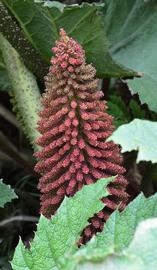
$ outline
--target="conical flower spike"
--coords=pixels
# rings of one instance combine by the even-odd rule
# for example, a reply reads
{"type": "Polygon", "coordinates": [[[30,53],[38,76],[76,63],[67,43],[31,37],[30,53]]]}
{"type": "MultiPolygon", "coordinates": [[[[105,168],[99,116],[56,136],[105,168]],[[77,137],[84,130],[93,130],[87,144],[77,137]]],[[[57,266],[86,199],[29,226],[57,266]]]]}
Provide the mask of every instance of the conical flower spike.
{"type": "Polygon", "coordinates": [[[81,46],[73,38],[69,38],[63,29],[60,30],[60,40],[56,42],[56,46],[52,50],[55,56],[51,60],[52,65],[49,70],[49,72],[45,79],[46,90],[42,98],[43,109],[40,113],[40,118],[38,130],[40,131],[41,135],[37,142],[43,149],[35,154],[38,159],[35,169],[41,176],[39,183],[39,188],[42,194],[41,199],[41,213],[49,218],[55,213],[65,196],[72,196],[84,186],[95,182],[100,178],[118,175],[116,178],[108,187],[110,194],[107,199],[102,199],[106,207],[99,213],[90,219],[90,225],[84,230],[83,235],[82,242],[86,242],[95,233],[102,230],[104,223],[112,212],[118,207],[122,210],[125,206],[128,195],[125,191],[127,181],[123,176],[125,169],[121,166],[122,160],[119,147],[112,142],[106,142],[106,140],[112,133],[114,129],[111,116],[105,112],[106,108],[105,102],[99,99],[104,95],[98,88],[98,81],[95,77],[96,71],[92,65],[86,63],[85,52],[81,46]]]}

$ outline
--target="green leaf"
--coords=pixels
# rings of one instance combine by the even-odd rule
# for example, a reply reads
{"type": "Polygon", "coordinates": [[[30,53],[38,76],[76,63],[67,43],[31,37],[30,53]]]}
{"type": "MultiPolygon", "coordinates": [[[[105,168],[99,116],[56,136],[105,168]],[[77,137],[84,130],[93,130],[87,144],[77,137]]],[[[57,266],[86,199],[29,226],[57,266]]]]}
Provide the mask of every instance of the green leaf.
{"type": "Polygon", "coordinates": [[[153,219],[149,219],[140,223],[135,233],[133,241],[130,244],[128,248],[123,250],[124,251],[119,254],[115,254],[111,256],[110,256],[105,260],[97,263],[93,263],[89,262],[79,266],[74,269],[77,270],[96,270],[94,269],[101,270],[149,270],[147,269],[152,270],[156,269],[157,265],[157,248],[156,250],[157,242],[157,218],[153,219]]]}
{"type": "MultiPolygon", "coordinates": [[[[126,251],[128,257],[129,257],[131,253],[133,255],[140,258],[141,260],[141,265],[143,262],[143,268],[140,269],[155,269],[157,265],[157,251],[156,247],[157,243],[157,218],[153,219],[149,219],[140,223],[137,229],[133,240],[126,251]]],[[[136,262],[134,260],[134,262],[136,266],[136,262]]]]}
{"type": "Polygon", "coordinates": [[[130,116],[127,107],[124,102],[120,96],[111,95],[109,96],[108,107],[108,113],[114,116],[114,125],[117,127],[128,122],[130,120],[130,116]]]}
{"type": "Polygon", "coordinates": [[[31,0],[23,1],[25,0],[3,0],[3,2],[18,21],[26,36],[33,46],[38,50],[45,60],[49,63],[52,54],[51,49],[54,45],[55,41],[59,38],[58,30],[63,27],[69,35],[77,39],[83,46],[86,51],[87,61],[91,63],[96,67],[98,76],[103,77],[112,76],[117,77],[132,76],[136,74],[136,73],[129,69],[124,68],[112,59],[108,51],[108,41],[104,33],[104,25],[100,10],[102,5],[91,4],[85,3],[81,5],[66,6],[62,13],[56,6],[51,8],[47,7],[40,3],[36,3],[31,0]]]}
{"type": "Polygon", "coordinates": [[[131,100],[129,103],[129,107],[131,110],[131,111],[133,118],[135,118],[144,119],[146,114],[145,113],[145,112],[141,107],[135,100],[131,100]]]}
{"type": "Polygon", "coordinates": [[[20,56],[21,56],[23,60],[25,65],[27,66],[29,70],[33,72],[38,78],[41,81],[45,75],[48,71],[48,66],[43,60],[39,54],[36,50],[26,38],[22,30],[17,22],[15,17],[11,15],[7,8],[3,5],[1,1],[0,2],[0,31],[3,35],[18,52],[20,56]]]}
{"type": "Polygon", "coordinates": [[[112,140],[116,143],[121,145],[122,149],[122,153],[127,152],[129,152],[133,150],[138,150],[137,163],[141,161],[151,161],[152,163],[156,163],[157,161],[157,149],[156,145],[157,139],[157,123],[152,121],[135,119],[133,121],[127,124],[121,126],[115,131],[113,133],[108,139],[108,142],[112,140]]]}
{"type": "Polygon", "coordinates": [[[105,17],[104,17],[106,28],[107,36],[111,44],[110,52],[113,58],[120,63],[126,67],[134,70],[140,73],[145,74],[140,78],[136,78],[133,80],[127,80],[128,85],[130,88],[132,94],[138,93],[140,99],[142,103],[147,103],[150,109],[157,112],[157,71],[157,56],[156,52],[157,36],[157,1],[129,0],[106,0],[105,3],[104,13],[105,17]]]}
{"type": "Polygon", "coordinates": [[[11,96],[12,94],[12,99],[14,106],[14,110],[18,112],[18,117],[27,136],[35,149],[34,141],[38,138],[39,134],[36,129],[38,118],[38,112],[41,108],[40,99],[40,93],[35,79],[32,73],[27,69],[23,63],[22,59],[21,59],[16,51],[4,37],[1,33],[0,36],[0,48],[2,52],[3,57],[8,73],[12,87],[11,96]]]}
{"type": "Polygon", "coordinates": [[[114,177],[103,179],[98,181],[94,184],[88,186],[84,186],[82,190],[76,193],[76,195],[72,198],[65,198],[60,207],[56,215],[50,220],[46,219],[45,217],[41,216],[33,242],[31,244],[31,248],[25,250],[23,243],[20,241],[18,245],[12,262],[12,266],[14,270],[20,270],[24,269],[29,270],[55,270],[60,269],[62,264],[60,261],[64,256],[71,256],[78,248],[76,242],[79,240],[80,234],[82,231],[88,224],[87,220],[102,209],[105,205],[99,200],[103,197],[106,197],[108,194],[106,187],[108,183],[114,179],[114,177]]]}
{"type": "Polygon", "coordinates": [[[116,253],[120,253],[124,249],[128,247],[133,238],[135,231],[137,227],[140,222],[149,218],[157,216],[157,194],[149,198],[145,198],[144,194],[141,194],[128,205],[122,213],[115,211],[110,217],[106,223],[103,232],[99,234],[88,243],[75,254],[74,257],[76,261],[91,260],[95,261],[109,255],[116,253]]]}
{"type": "Polygon", "coordinates": [[[7,185],[2,182],[2,179],[0,179],[0,207],[4,207],[4,206],[7,202],[11,202],[11,200],[17,198],[17,196],[13,190],[11,189],[10,185],[7,185]]]}
{"type": "MultiPolygon", "coordinates": [[[[133,80],[128,80],[126,81],[132,94],[138,94],[141,102],[141,104],[147,104],[150,109],[155,112],[157,112],[157,107],[156,105],[157,99],[156,95],[157,79],[149,78],[149,76],[145,74],[141,79],[134,78],[133,80]]],[[[152,63],[153,65],[153,62],[152,63]]]]}
{"type": "Polygon", "coordinates": [[[157,243],[157,222],[154,221],[143,223],[138,227],[141,221],[157,216],[157,194],[149,198],[145,198],[143,194],[139,195],[134,201],[129,204],[123,212],[115,211],[108,220],[102,233],[98,234],[85,246],[78,250],[76,243],[83,228],[87,225],[87,221],[92,215],[100,210],[103,206],[99,199],[108,195],[107,191],[102,187],[107,185],[113,178],[99,180],[96,184],[86,186],[72,198],[64,200],[56,215],[50,221],[42,216],[40,219],[35,237],[29,250],[25,248],[21,240],[17,246],[12,264],[14,270],[36,270],[40,269],[51,270],[78,270],[89,269],[96,270],[107,269],[112,270],[111,266],[124,268],[112,268],[115,269],[136,270],[155,269],[156,264],[156,254],[153,253],[157,243]],[[150,243],[154,241],[152,245],[150,243]]]}
{"type": "Polygon", "coordinates": [[[66,5],[57,1],[41,1],[44,2],[44,6],[50,7],[51,8],[55,8],[59,9],[59,11],[63,12],[63,11],[66,6],[66,5]]]}

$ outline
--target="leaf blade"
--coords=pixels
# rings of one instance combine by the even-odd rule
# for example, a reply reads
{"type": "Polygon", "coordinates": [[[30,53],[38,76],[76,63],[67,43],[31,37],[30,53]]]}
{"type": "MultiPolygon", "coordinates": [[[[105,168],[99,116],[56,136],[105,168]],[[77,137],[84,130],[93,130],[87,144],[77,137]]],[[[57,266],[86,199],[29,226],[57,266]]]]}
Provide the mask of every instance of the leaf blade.
{"type": "Polygon", "coordinates": [[[151,161],[152,163],[156,163],[157,161],[157,156],[156,145],[157,135],[156,137],[157,131],[157,123],[151,121],[139,119],[134,119],[134,120],[127,124],[121,126],[108,138],[108,142],[112,140],[116,143],[121,145],[122,149],[122,153],[131,151],[136,150],[138,151],[137,162],[137,163],[141,161],[151,161]]]}
{"type": "Polygon", "coordinates": [[[140,99],[142,103],[148,104],[149,108],[157,113],[157,97],[156,93],[157,85],[157,56],[156,52],[157,34],[157,1],[130,0],[125,0],[125,4],[123,0],[105,0],[106,5],[104,8],[104,19],[106,27],[107,36],[111,44],[110,48],[110,52],[114,60],[119,62],[124,66],[130,68],[144,76],[131,80],[127,80],[127,83],[130,89],[132,94],[138,93],[140,99]]]}
{"type": "Polygon", "coordinates": [[[118,269],[125,270],[140,270],[155,269],[157,264],[156,258],[157,254],[156,248],[157,242],[157,218],[153,219],[149,219],[140,223],[135,233],[133,241],[131,243],[128,248],[119,254],[113,254],[112,256],[108,256],[106,259],[96,263],[90,262],[86,262],[88,263],[81,264],[74,268],[71,268],[71,270],[86,270],[84,269],[92,270],[96,269],[101,270],[120,270],[118,269]]]}
{"type": "Polygon", "coordinates": [[[58,261],[64,256],[71,256],[77,249],[76,243],[80,236],[80,234],[84,228],[88,224],[87,220],[102,209],[105,205],[99,199],[108,195],[108,193],[105,188],[109,182],[115,178],[113,177],[99,180],[97,183],[87,186],[84,186],[82,190],[76,193],[75,197],[69,198],[65,198],[58,211],[56,215],[50,220],[46,219],[45,217],[41,216],[34,239],[31,245],[31,250],[24,250],[23,244],[20,242],[16,251],[15,252],[12,264],[13,269],[18,269],[18,265],[26,265],[27,268],[31,270],[43,269],[45,270],[60,269],[62,266],[62,262],[58,261]],[[23,251],[21,253],[21,246],[23,251]],[[22,254],[24,251],[24,257],[22,254]]]}
{"type": "Polygon", "coordinates": [[[157,217],[157,193],[149,198],[147,198],[142,194],[141,194],[128,205],[123,212],[114,211],[109,218],[106,223],[103,231],[90,241],[87,245],[83,247],[73,256],[76,261],[80,261],[89,260],[96,261],[111,255],[114,254],[120,254],[123,250],[128,248],[134,236],[137,227],[140,222],[148,219],[153,217],[157,217]]]}
{"type": "Polygon", "coordinates": [[[4,3],[11,12],[14,15],[24,31],[27,38],[38,51],[42,55],[43,59],[49,63],[51,55],[51,49],[54,45],[55,41],[59,38],[58,32],[60,28],[64,28],[67,33],[78,41],[83,46],[86,51],[87,60],[89,63],[93,63],[97,70],[97,74],[99,77],[112,76],[116,77],[133,76],[138,74],[130,69],[124,67],[113,60],[108,50],[108,41],[106,35],[104,35],[104,24],[100,10],[102,5],[84,3],[81,6],[77,5],[67,6],[61,11],[55,7],[50,8],[39,3],[35,3],[31,0],[23,1],[19,0],[15,1],[9,0],[3,0],[4,3]]]}
{"type": "Polygon", "coordinates": [[[4,207],[4,206],[7,202],[11,202],[14,199],[18,198],[15,192],[13,192],[15,191],[11,189],[10,185],[7,185],[3,183],[2,179],[0,179],[0,207],[4,207]]]}

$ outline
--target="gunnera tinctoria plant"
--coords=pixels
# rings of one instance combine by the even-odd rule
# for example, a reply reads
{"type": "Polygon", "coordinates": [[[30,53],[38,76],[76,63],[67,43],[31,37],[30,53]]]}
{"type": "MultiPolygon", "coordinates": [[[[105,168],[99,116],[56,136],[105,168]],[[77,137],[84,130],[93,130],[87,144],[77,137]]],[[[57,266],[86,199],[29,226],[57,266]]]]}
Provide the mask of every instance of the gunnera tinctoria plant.
{"type": "Polygon", "coordinates": [[[128,196],[125,190],[127,182],[123,175],[126,170],[121,166],[122,160],[119,147],[112,142],[106,142],[106,139],[112,134],[114,127],[112,124],[112,117],[106,111],[106,103],[100,99],[104,95],[98,88],[98,79],[95,78],[96,72],[95,68],[90,64],[86,64],[85,52],[81,46],[73,38],[69,38],[64,30],[60,29],[60,40],[56,41],[56,45],[52,50],[55,56],[51,60],[52,65],[49,70],[48,74],[45,78],[46,89],[42,99],[43,109],[40,113],[40,119],[38,129],[41,135],[36,143],[43,148],[34,155],[39,159],[34,169],[42,175],[39,182],[39,188],[42,194],[41,199],[41,213],[49,218],[55,213],[65,196],[72,196],[85,185],[88,185],[95,182],[100,178],[118,175],[113,182],[109,184],[108,188],[110,195],[106,198],[102,199],[105,205],[104,209],[88,221],[91,224],[83,231],[81,242],[84,243],[89,239],[97,232],[102,230],[104,223],[112,212],[118,207],[120,210],[124,209],[128,196]]]}

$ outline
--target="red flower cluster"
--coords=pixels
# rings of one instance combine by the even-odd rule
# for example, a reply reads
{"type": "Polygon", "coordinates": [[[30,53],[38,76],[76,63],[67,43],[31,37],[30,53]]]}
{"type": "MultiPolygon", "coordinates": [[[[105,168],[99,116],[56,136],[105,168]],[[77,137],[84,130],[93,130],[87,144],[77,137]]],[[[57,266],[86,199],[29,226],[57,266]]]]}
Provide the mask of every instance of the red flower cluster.
{"type": "Polygon", "coordinates": [[[40,119],[38,129],[42,135],[37,142],[43,149],[35,154],[39,160],[34,169],[42,175],[39,182],[39,188],[42,194],[41,199],[41,210],[42,214],[49,218],[53,215],[61,203],[65,196],[72,196],[84,186],[95,182],[100,178],[118,175],[114,181],[108,185],[108,189],[111,195],[102,200],[107,206],[90,220],[90,224],[83,232],[83,242],[90,238],[95,233],[102,230],[104,223],[112,212],[119,206],[119,209],[124,209],[128,194],[124,191],[127,184],[126,180],[122,175],[126,170],[121,166],[122,160],[120,153],[119,147],[112,142],[106,142],[106,139],[113,133],[112,117],[105,112],[106,108],[105,102],[99,99],[104,95],[98,89],[98,81],[95,77],[96,72],[94,67],[85,61],[85,53],[82,47],[73,39],[68,37],[64,30],[60,31],[61,39],[56,42],[56,46],[52,49],[55,55],[51,61],[52,65],[49,70],[49,73],[45,79],[46,83],[46,91],[43,95],[42,101],[43,109],[40,113],[40,119]]]}

